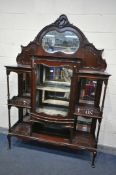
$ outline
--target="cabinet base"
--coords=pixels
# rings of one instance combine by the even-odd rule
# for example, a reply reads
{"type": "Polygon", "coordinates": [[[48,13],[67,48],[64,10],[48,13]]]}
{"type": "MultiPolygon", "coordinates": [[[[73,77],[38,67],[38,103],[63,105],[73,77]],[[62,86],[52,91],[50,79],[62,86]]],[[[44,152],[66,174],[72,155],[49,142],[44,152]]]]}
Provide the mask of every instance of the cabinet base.
{"type": "Polygon", "coordinates": [[[17,123],[12,127],[10,132],[8,134],[7,139],[8,137],[9,148],[11,148],[11,138],[12,136],[20,138],[23,140],[34,140],[40,142],[38,143],[43,143],[56,146],[59,147],[68,148],[72,150],[77,150],[81,149],[90,151],[91,153],[92,151],[92,167],[95,167],[95,160],[97,152],[96,145],[96,141],[93,137],[93,136],[88,133],[88,134],[84,132],[76,131],[74,137],[72,141],[72,143],[70,143],[70,140],[68,138],[55,135],[51,135],[44,132],[43,134],[41,131],[37,133],[38,132],[32,132],[31,136],[30,133],[30,125],[26,123],[17,123]]]}

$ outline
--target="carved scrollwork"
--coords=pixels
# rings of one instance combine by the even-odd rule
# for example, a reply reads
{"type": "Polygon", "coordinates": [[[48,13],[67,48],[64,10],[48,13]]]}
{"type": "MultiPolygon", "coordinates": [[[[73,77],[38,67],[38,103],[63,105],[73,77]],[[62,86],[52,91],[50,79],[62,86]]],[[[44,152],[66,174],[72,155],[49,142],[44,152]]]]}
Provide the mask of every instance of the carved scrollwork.
{"type": "Polygon", "coordinates": [[[91,108],[80,106],[76,109],[75,114],[76,115],[80,116],[78,115],[82,116],[86,116],[90,117],[90,116],[94,118],[101,118],[101,114],[99,109],[97,108],[92,108],[91,106],[91,108]]]}
{"type": "Polygon", "coordinates": [[[96,57],[97,61],[97,66],[96,64],[97,69],[105,70],[107,66],[106,61],[102,58],[102,54],[104,50],[105,49],[100,50],[96,49],[94,45],[90,43],[85,45],[85,49],[86,49],[90,52],[91,52],[94,57],[96,57]]]}
{"type": "Polygon", "coordinates": [[[103,54],[104,49],[100,50],[96,49],[94,45],[92,43],[88,43],[84,45],[85,50],[86,49],[95,55],[100,56],[98,57],[102,57],[102,52],[103,54]]]}
{"type": "Polygon", "coordinates": [[[16,60],[18,64],[26,65],[30,65],[31,63],[32,55],[34,55],[36,51],[38,46],[37,45],[35,42],[31,42],[26,46],[21,46],[21,53],[19,54],[18,55],[16,60]]]}
{"type": "Polygon", "coordinates": [[[68,19],[66,15],[64,15],[64,14],[60,16],[54,23],[55,26],[59,28],[62,28],[68,26],[70,24],[68,19]]]}

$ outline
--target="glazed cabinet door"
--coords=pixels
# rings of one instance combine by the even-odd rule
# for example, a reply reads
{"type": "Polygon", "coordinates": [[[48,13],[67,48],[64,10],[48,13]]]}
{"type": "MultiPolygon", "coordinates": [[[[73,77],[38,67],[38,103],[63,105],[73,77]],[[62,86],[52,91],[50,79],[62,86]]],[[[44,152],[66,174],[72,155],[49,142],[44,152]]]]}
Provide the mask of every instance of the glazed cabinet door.
{"type": "Polygon", "coordinates": [[[65,117],[69,115],[70,108],[71,92],[71,81],[73,74],[73,69],[70,67],[64,64],[60,64],[62,63],[56,65],[55,63],[51,65],[49,65],[41,63],[42,64],[36,64],[35,68],[33,72],[33,85],[34,83],[33,92],[33,112],[55,116],[59,115],[65,117]]]}

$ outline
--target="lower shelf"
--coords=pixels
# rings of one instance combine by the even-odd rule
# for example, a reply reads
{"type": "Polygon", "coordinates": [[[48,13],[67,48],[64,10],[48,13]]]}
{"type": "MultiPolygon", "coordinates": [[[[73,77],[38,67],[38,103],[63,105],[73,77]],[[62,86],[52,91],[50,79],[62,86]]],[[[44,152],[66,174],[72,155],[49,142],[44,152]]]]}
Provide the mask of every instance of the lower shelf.
{"type": "Polygon", "coordinates": [[[86,149],[90,151],[96,151],[96,141],[91,134],[81,131],[76,131],[76,132],[73,139],[72,143],[70,143],[69,139],[55,135],[51,135],[46,133],[41,133],[33,132],[31,136],[30,135],[30,125],[27,123],[17,123],[12,127],[10,133],[9,131],[8,135],[11,136],[19,137],[23,139],[35,140],[41,142],[55,145],[60,146],[65,146],[72,149],[86,149]]]}

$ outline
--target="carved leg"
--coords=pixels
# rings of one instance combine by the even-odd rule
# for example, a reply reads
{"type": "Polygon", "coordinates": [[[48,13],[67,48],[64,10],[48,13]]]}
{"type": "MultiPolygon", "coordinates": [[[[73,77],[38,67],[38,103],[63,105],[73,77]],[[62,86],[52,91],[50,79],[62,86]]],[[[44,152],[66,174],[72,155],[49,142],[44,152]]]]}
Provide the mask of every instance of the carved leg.
{"type": "Polygon", "coordinates": [[[33,122],[31,122],[30,125],[30,136],[32,136],[32,132],[33,122]]]}
{"type": "Polygon", "coordinates": [[[97,153],[98,152],[93,152],[92,165],[91,164],[92,168],[95,168],[95,160],[97,153]]]}
{"type": "Polygon", "coordinates": [[[72,143],[73,135],[73,128],[70,128],[70,143],[72,143]]]}
{"type": "Polygon", "coordinates": [[[9,135],[7,135],[8,142],[9,148],[10,150],[11,148],[11,136],[9,135]]]}
{"type": "Polygon", "coordinates": [[[76,131],[77,120],[77,116],[75,116],[74,123],[74,131],[76,131]]]}

